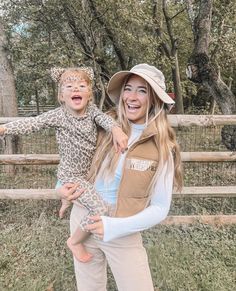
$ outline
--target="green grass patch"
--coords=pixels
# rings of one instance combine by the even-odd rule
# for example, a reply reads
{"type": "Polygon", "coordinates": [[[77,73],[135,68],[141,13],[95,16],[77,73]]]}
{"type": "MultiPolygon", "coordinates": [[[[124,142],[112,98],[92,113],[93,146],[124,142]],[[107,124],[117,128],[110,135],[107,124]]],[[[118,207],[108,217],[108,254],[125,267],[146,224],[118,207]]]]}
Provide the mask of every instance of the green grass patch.
{"type": "MultiPolygon", "coordinates": [[[[70,253],[65,244],[66,239],[69,233],[68,215],[65,220],[58,219],[57,214],[59,207],[59,201],[0,201],[0,228],[1,232],[0,241],[0,290],[23,291],[29,290],[67,291],[75,290],[75,282],[72,258],[70,253]]],[[[170,226],[158,226],[144,233],[144,243],[148,252],[155,287],[161,291],[184,291],[188,290],[199,291],[234,291],[235,259],[235,237],[236,226],[217,228],[204,225],[174,227],[170,226]]],[[[109,272],[108,291],[116,291],[114,280],[109,272]]]]}
{"type": "Polygon", "coordinates": [[[152,231],[146,232],[146,243],[148,246],[148,252],[154,281],[159,290],[167,291],[181,291],[185,290],[192,291],[230,291],[234,290],[235,284],[234,278],[235,272],[235,248],[234,237],[236,226],[217,228],[200,224],[198,225],[185,227],[181,226],[179,227],[161,226],[155,227],[152,231]]]}

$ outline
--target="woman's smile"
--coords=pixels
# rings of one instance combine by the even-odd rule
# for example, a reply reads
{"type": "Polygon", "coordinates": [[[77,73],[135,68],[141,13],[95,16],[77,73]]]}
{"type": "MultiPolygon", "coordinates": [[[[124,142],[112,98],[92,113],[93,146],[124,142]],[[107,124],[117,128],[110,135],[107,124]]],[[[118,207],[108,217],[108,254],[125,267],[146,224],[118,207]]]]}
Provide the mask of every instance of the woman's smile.
{"type": "Polygon", "coordinates": [[[141,107],[141,106],[135,104],[131,104],[127,103],[128,109],[128,110],[135,111],[141,107]]]}

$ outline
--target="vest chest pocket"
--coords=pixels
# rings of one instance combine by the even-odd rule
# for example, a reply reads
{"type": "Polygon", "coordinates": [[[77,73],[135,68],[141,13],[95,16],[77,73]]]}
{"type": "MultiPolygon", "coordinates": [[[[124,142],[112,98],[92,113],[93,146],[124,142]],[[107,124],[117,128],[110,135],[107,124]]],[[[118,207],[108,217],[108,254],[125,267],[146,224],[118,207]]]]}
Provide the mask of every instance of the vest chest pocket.
{"type": "Polygon", "coordinates": [[[158,164],[157,161],[149,160],[145,159],[131,158],[126,160],[123,179],[123,185],[126,185],[126,197],[141,198],[143,198],[148,197],[149,193],[148,194],[149,187],[156,172],[158,164]]]}

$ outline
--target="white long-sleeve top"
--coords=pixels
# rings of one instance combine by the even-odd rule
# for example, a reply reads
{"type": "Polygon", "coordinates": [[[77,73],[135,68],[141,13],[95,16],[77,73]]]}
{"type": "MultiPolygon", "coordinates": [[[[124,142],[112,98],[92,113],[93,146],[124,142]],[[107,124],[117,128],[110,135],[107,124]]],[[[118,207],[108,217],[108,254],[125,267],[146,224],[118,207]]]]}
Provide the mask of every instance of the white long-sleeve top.
{"type": "MultiPolygon", "coordinates": [[[[149,228],[159,223],[166,218],[169,211],[172,197],[172,194],[174,171],[173,159],[171,155],[168,161],[164,164],[163,169],[156,183],[151,196],[151,200],[149,206],[142,211],[132,216],[121,218],[111,217],[105,216],[101,216],[103,222],[104,230],[104,235],[103,240],[106,242],[121,237],[135,233],[149,228]]],[[[99,180],[95,184],[96,189],[102,196],[104,200],[115,203],[113,196],[107,189],[110,189],[109,184],[107,186],[99,180]]],[[[137,140],[140,136],[144,127],[133,125],[132,130],[131,136],[129,142],[132,141],[137,140]]],[[[123,154],[120,160],[115,174],[116,180],[120,178],[121,176],[122,167],[125,157],[123,154]]],[[[116,191],[118,186],[117,180],[116,182],[116,191]]],[[[113,194],[114,192],[114,184],[113,186],[113,194]]]]}

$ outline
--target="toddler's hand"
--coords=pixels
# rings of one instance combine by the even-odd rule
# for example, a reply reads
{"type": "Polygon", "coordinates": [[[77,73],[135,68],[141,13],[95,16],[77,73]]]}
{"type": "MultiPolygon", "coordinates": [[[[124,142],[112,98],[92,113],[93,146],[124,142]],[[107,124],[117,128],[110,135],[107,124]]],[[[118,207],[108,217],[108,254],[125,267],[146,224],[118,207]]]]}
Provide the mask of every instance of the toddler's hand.
{"type": "Polygon", "coordinates": [[[0,128],[0,135],[3,135],[5,133],[6,129],[7,128],[1,127],[0,128]]]}
{"type": "Polygon", "coordinates": [[[112,129],[113,141],[115,149],[116,152],[120,152],[124,153],[127,149],[128,143],[128,136],[124,133],[120,127],[116,126],[115,125],[112,129]]]}
{"type": "Polygon", "coordinates": [[[64,185],[57,189],[57,191],[62,199],[65,199],[69,201],[74,200],[80,196],[84,191],[84,189],[76,189],[78,188],[78,184],[70,183],[65,183],[64,185]]]}

